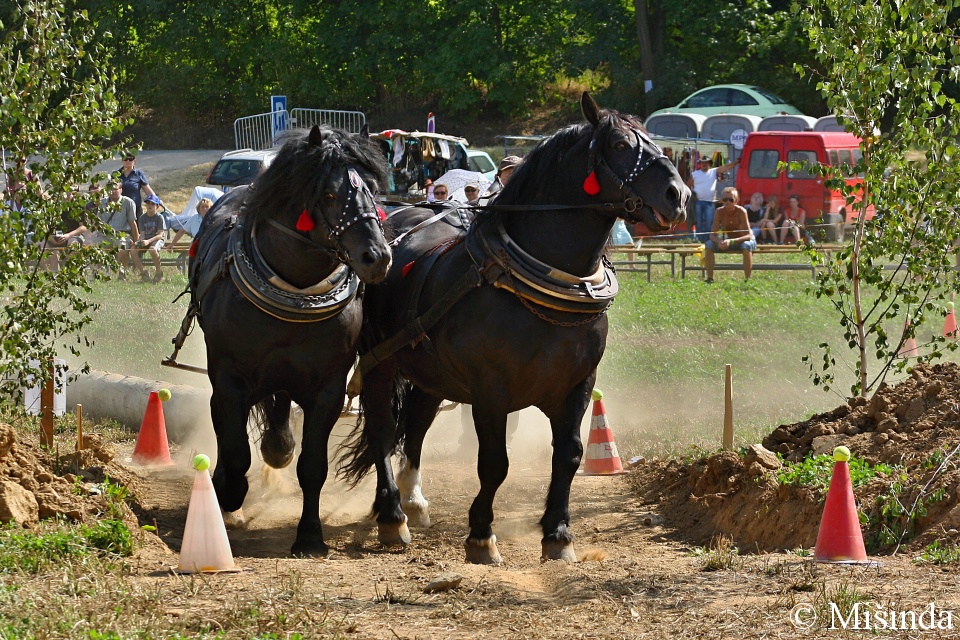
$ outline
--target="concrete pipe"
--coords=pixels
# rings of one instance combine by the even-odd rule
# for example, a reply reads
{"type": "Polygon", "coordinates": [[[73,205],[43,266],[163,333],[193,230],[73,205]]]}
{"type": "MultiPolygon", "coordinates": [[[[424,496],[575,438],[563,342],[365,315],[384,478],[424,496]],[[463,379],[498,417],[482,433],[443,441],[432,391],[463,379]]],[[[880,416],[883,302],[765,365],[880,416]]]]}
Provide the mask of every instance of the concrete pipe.
{"type": "Polygon", "coordinates": [[[213,432],[210,416],[210,390],[100,371],[92,371],[86,374],[79,374],[67,384],[67,409],[72,411],[76,404],[82,404],[84,416],[94,419],[112,419],[134,431],[139,431],[150,392],[165,388],[171,390],[172,398],[162,405],[168,438],[174,443],[183,443],[192,436],[203,431],[213,432]]]}

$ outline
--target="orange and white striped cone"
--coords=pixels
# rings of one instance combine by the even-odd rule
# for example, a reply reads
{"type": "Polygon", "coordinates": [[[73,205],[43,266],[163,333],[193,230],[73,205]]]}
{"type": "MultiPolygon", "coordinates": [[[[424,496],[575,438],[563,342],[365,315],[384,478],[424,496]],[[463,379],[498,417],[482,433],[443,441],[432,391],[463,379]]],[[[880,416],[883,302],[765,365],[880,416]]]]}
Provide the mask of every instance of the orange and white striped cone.
{"type": "MultiPolygon", "coordinates": [[[[916,340],[911,336],[904,341],[899,352],[898,353],[899,357],[906,358],[916,357],[920,354],[917,345],[916,340]]],[[[910,326],[910,321],[907,319],[904,326],[904,333],[906,333],[910,326]]]]}
{"type": "Polygon", "coordinates": [[[599,389],[594,389],[591,396],[594,402],[594,406],[582,475],[615,475],[625,473],[612,432],[607,422],[606,413],[602,400],[603,394],[599,389]]]}
{"type": "Polygon", "coordinates": [[[943,336],[951,339],[955,339],[959,336],[957,332],[958,328],[955,313],[954,302],[947,302],[948,312],[945,319],[943,330],[943,336]]]}

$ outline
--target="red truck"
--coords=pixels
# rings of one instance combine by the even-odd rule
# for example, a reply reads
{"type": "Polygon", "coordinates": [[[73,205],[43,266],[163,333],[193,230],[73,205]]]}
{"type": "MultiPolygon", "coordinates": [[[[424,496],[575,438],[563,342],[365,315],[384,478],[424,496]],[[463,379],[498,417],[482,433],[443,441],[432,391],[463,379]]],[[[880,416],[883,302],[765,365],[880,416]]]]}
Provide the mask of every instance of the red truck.
{"type": "MultiPolygon", "coordinates": [[[[848,210],[843,195],[824,186],[824,177],[804,170],[778,170],[778,162],[817,162],[834,166],[857,164],[861,156],[860,139],[852,134],[835,132],[796,132],[772,131],[751,133],[747,136],[737,167],[735,182],[742,202],[749,202],[753,193],[762,192],[765,201],[774,195],[786,209],[790,195],[798,195],[801,207],[808,212],[807,224],[811,227],[819,223],[823,239],[830,242],[842,241],[844,233],[844,225],[853,219],[855,212],[848,210]]],[[[868,209],[868,218],[873,214],[868,209]]]]}

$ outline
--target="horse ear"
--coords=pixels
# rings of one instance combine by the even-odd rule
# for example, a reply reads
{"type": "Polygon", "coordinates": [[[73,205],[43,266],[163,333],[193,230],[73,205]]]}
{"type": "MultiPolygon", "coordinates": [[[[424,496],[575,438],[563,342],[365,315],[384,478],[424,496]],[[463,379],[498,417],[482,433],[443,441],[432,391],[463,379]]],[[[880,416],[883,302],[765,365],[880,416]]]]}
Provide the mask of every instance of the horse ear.
{"type": "Polygon", "coordinates": [[[362,126],[360,131],[358,135],[362,138],[364,139],[369,138],[369,126],[366,122],[362,126]]]}
{"type": "Polygon", "coordinates": [[[590,96],[588,92],[584,91],[581,98],[581,107],[583,114],[588,122],[589,122],[595,127],[599,125],[600,119],[600,109],[594,99],[590,96]]]}
{"type": "Polygon", "coordinates": [[[308,141],[310,145],[318,146],[322,146],[323,138],[319,125],[314,125],[311,129],[309,134],[308,141]]]}

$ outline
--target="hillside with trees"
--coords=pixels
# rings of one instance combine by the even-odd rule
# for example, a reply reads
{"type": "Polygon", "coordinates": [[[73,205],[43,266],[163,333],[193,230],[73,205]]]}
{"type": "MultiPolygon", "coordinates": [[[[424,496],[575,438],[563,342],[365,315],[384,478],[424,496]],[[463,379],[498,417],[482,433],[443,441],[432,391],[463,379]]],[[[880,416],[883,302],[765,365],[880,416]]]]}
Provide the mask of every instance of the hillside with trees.
{"type": "Polygon", "coordinates": [[[427,0],[368,0],[364,2],[306,2],[302,0],[141,0],[132,4],[97,0],[73,0],[77,10],[87,10],[102,39],[110,43],[124,105],[138,121],[137,137],[163,139],[175,147],[230,142],[230,123],[237,117],[266,111],[270,94],[287,94],[290,106],[364,111],[375,127],[423,127],[427,111],[436,113],[444,131],[471,132],[476,142],[489,144],[500,133],[536,133],[537,119],[547,113],[561,122],[579,117],[567,97],[582,89],[592,90],[605,105],[642,115],[677,102],[697,88],[721,82],[753,82],[782,95],[810,115],[824,115],[825,106],[810,76],[802,80],[792,69],[795,62],[817,67],[797,15],[787,0],[742,0],[708,3],[629,0],[496,0],[435,2],[427,0]],[[653,91],[644,93],[645,80],[652,80],[653,91]]]}

